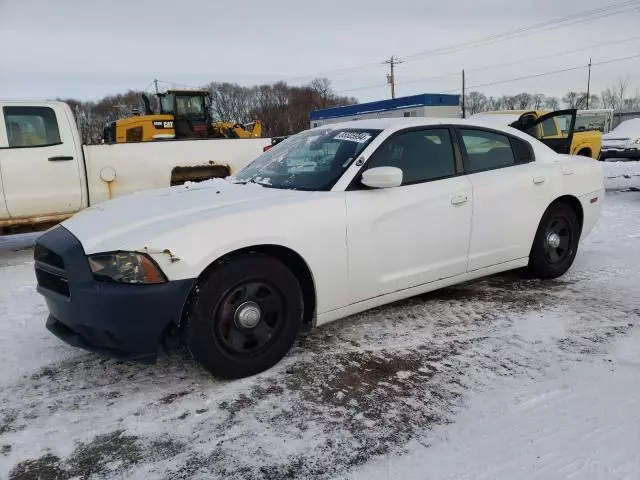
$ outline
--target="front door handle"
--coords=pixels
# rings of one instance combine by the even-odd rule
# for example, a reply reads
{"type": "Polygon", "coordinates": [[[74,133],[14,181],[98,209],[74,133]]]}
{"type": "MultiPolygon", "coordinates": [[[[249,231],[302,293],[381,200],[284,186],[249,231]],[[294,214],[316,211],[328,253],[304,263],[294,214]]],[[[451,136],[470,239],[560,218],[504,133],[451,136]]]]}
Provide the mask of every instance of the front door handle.
{"type": "Polygon", "coordinates": [[[451,204],[455,206],[457,206],[465,204],[467,202],[468,198],[466,195],[459,195],[461,196],[452,197],[451,200],[451,204]]]}
{"type": "Polygon", "coordinates": [[[533,178],[533,183],[536,184],[543,184],[545,181],[545,177],[541,176],[538,176],[533,178]]]}
{"type": "Polygon", "coordinates": [[[74,159],[74,157],[72,156],[55,156],[47,158],[49,159],[47,160],[53,162],[56,161],[70,161],[74,159]]]}

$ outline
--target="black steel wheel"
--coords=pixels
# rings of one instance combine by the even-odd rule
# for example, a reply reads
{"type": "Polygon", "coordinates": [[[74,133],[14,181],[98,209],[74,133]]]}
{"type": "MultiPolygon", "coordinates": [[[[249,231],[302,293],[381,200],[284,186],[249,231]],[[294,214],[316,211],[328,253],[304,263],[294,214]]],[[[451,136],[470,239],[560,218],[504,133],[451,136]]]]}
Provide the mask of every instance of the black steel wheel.
{"type": "Polygon", "coordinates": [[[249,280],[229,289],[220,303],[216,315],[220,320],[215,324],[214,333],[223,347],[233,354],[248,355],[256,354],[270,346],[276,338],[284,322],[285,312],[285,300],[277,286],[269,282],[263,281],[249,280]]]}
{"type": "Polygon", "coordinates": [[[229,260],[213,267],[199,279],[198,286],[187,308],[180,327],[183,344],[192,357],[216,376],[228,378],[244,377],[268,369],[276,363],[289,351],[302,325],[303,313],[303,295],[297,279],[293,273],[277,259],[259,253],[249,253],[229,260]]]}
{"type": "Polygon", "coordinates": [[[557,216],[552,219],[545,232],[544,249],[546,259],[548,263],[554,265],[562,263],[567,257],[571,255],[574,247],[573,235],[573,231],[568,219],[563,216],[557,216]]]}
{"type": "Polygon", "coordinates": [[[529,270],[535,275],[541,278],[555,278],[565,273],[573,263],[577,251],[580,233],[578,218],[572,207],[564,203],[555,203],[550,206],[543,216],[535,236],[530,255],[529,264],[529,270]]]}

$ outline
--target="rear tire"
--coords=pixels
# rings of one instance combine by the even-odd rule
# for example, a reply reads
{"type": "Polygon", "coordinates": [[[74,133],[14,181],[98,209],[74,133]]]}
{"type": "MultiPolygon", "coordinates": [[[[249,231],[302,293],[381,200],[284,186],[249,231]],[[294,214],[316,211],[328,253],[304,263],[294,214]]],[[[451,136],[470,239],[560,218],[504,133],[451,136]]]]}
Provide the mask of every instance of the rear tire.
{"type": "Polygon", "coordinates": [[[541,220],[535,236],[530,254],[528,268],[529,272],[538,278],[547,279],[557,278],[565,273],[571,266],[576,256],[580,233],[580,229],[577,215],[571,207],[564,203],[555,203],[548,208],[541,220]]]}
{"type": "Polygon", "coordinates": [[[220,264],[204,274],[187,308],[181,326],[181,337],[187,352],[199,363],[216,376],[227,378],[237,378],[252,375],[268,369],[284,357],[294,343],[303,321],[303,295],[296,276],[280,261],[263,254],[249,253],[220,264]]]}

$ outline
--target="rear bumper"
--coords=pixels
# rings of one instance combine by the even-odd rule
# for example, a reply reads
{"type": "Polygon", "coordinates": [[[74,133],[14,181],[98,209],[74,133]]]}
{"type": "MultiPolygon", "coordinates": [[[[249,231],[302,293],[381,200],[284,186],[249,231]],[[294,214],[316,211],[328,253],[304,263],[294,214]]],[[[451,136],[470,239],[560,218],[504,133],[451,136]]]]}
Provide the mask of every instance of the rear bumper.
{"type": "Polygon", "coordinates": [[[640,158],[640,149],[635,148],[619,149],[610,149],[602,148],[599,158],[600,160],[604,160],[608,158],[640,158]]]}
{"type": "Polygon", "coordinates": [[[194,281],[190,279],[169,282],[153,285],[129,285],[96,281],[91,274],[82,245],[69,231],[62,227],[56,227],[38,238],[35,250],[35,265],[38,282],[38,292],[43,295],[50,313],[46,327],[56,336],[71,345],[90,351],[121,359],[149,361],[155,360],[158,344],[162,333],[171,322],[178,323],[185,303],[194,281]]]}

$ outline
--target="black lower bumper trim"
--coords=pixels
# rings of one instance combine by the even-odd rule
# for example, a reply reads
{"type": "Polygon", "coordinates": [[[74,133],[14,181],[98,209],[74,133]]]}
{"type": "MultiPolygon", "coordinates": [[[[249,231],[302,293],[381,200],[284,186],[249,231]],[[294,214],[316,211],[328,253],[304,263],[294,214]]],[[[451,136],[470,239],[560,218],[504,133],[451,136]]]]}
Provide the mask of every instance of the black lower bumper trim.
{"type": "Polygon", "coordinates": [[[50,314],[46,323],[46,328],[57,337],[61,340],[70,345],[76,347],[95,353],[103,355],[120,360],[136,361],[144,363],[154,363],[157,357],[156,353],[141,354],[128,352],[115,348],[103,346],[98,346],[90,341],[79,333],[73,330],[61,322],[50,314]]]}
{"type": "Polygon", "coordinates": [[[195,280],[190,278],[151,285],[132,285],[102,282],[95,279],[90,271],[84,250],[79,240],[63,227],[60,226],[40,236],[36,241],[40,251],[50,251],[60,257],[64,268],[54,268],[41,259],[36,258],[36,270],[49,271],[65,280],[68,290],[61,292],[56,283],[42,281],[42,274],[38,279],[38,292],[44,296],[50,315],[47,321],[47,328],[60,339],[71,345],[90,351],[125,360],[154,361],[162,335],[169,325],[179,323],[182,311],[195,280]]]}

